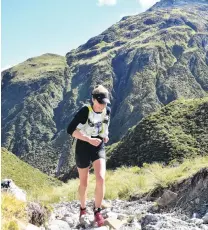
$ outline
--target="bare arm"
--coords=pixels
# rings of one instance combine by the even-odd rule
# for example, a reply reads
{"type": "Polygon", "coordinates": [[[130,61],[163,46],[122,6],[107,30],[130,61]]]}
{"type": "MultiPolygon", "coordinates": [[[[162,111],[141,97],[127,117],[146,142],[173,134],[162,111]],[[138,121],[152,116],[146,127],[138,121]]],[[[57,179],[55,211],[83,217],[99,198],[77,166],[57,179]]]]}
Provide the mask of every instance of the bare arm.
{"type": "Polygon", "coordinates": [[[98,146],[101,142],[101,140],[97,138],[92,138],[84,134],[77,129],[72,133],[72,136],[76,138],[87,142],[94,146],[98,146]]]}
{"type": "Polygon", "coordinates": [[[72,136],[76,138],[84,141],[89,142],[89,141],[91,137],[88,136],[84,134],[77,129],[72,133],[72,136]]]}

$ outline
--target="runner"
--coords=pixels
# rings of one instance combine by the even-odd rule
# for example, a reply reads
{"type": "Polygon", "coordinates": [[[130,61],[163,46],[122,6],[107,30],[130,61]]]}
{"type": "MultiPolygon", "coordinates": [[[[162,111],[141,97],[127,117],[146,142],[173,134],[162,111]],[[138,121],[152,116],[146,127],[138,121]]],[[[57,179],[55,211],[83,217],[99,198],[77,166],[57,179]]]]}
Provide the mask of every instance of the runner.
{"type": "Polygon", "coordinates": [[[91,105],[86,105],[81,108],[75,116],[67,128],[67,132],[75,138],[77,139],[76,148],[75,153],[76,163],[78,170],[80,182],[78,192],[79,192],[80,206],[80,217],[86,214],[86,208],[87,190],[90,164],[92,163],[94,170],[96,178],[95,198],[94,211],[95,221],[99,227],[103,225],[104,219],[101,213],[100,214],[102,201],[104,197],[105,191],[105,182],[106,162],[105,145],[109,140],[108,136],[109,132],[108,130],[110,119],[110,108],[106,105],[109,103],[110,105],[109,97],[109,93],[107,89],[101,85],[100,85],[92,91],[92,101],[91,105]]]}

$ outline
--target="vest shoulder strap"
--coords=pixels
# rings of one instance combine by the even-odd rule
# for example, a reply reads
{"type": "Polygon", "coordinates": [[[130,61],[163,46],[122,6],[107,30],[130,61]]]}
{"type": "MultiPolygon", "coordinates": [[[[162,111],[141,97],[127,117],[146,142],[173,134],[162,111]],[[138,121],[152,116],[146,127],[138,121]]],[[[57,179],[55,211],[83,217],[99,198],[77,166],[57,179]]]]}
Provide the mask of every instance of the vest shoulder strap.
{"type": "Polygon", "coordinates": [[[91,105],[87,105],[88,108],[90,112],[93,112],[92,106],[91,105]]]}
{"type": "MultiPolygon", "coordinates": [[[[103,112],[102,113],[102,119],[106,118],[105,117],[105,115],[109,115],[109,111],[105,108],[103,112]]],[[[88,107],[89,111],[90,112],[94,112],[91,105],[87,104],[89,105],[84,105],[88,107]]],[[[88,116],[89,118],[89,113],[88,116]]]]}

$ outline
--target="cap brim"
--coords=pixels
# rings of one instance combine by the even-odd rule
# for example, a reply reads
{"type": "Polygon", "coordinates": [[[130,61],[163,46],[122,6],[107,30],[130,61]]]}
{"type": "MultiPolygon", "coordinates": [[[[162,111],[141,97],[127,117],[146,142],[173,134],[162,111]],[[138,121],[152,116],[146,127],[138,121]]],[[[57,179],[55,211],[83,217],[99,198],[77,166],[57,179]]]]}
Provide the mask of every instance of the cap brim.
{"type": "Polygon", "coordinates": [[[110,100],[107,98],[103,98],[102,101],[107,104],[110,104],[110,100]]]}
{"type": "Polygon", "coordinates": [[[102,99],[97,99],[97,101],[101,104],[110,104],[110,100],[108,98],[104,98],[102,99]]]}

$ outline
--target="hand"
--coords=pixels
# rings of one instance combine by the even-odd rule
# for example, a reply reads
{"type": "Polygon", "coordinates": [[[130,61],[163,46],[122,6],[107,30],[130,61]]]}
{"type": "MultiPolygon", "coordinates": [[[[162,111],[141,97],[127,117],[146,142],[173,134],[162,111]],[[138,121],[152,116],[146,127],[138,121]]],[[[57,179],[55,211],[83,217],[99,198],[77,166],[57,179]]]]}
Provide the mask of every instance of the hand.
{"type": "Polygon", "coordinates": [[[107,143],[109,141],[109,137],[107,137],[103,139],[104,143],[107,143]]]}
{"type": "Polygon", "coordinates": [[[101,139],[97,138],[89,138],[89,141],[88,141],[91,145],[96,146],[97,146],[103,141],[101,139]]]}

